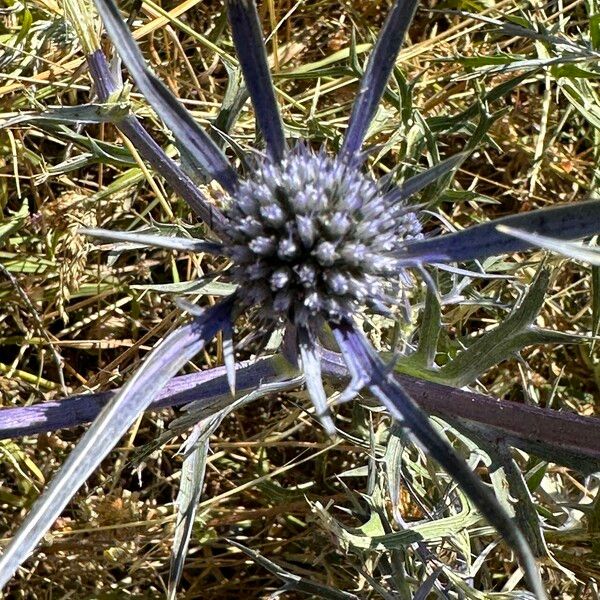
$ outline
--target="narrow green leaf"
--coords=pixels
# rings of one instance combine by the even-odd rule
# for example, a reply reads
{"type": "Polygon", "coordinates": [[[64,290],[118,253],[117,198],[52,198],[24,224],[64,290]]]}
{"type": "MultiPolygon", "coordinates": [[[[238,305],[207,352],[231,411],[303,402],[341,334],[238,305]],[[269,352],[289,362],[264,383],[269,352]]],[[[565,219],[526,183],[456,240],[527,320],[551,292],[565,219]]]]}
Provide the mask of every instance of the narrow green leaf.
{"type": "Polygon", "coordinates": [[[595,14],[590,16],[589,21],[589,29],[592,46],[595,50],[600,50],[600,14],[595,14]]]}
{"type": "Polygon", "coordinates": [[[4,220],[0,222],[0,242],[7,238],[12,234],[17,232],[24,226],[29,215],[28,205],[26,200],[23,201],[19,209],[15,212],[11,214],[4,220]]]}
{"type": "Polygon", "coordinates": [[[186,294],[194,294],[218,296],[227,296],[234,292],[237,288],[235,285],[217,281],[208,281],[204,278],[198,280],[175,283],[167,284],[159,284],[131,285],[132,289],[137,289],[153,291],[161,293],[186,294]]]}
{"type": "Polygon", "coordinates": [[[155,235],[137,232],[123,232],[103,229],[87,228],[81,228],[79,231],[80,234],[111,242],[123,242],[131,244],[135,247],[142,247],[151,246],[175,250],[198,252],[211,252],[215,253],[221,251],[222,245],[217,243],[192,238],[170,237],[162,235],[155,235]]]}
{"type": "Polygon", "coordinates": [[[419,341],[417,350],[411,357],[416,363],[424,368],[432,368],[434,365],[438,342],[441,331],[441,306],[437,291],[428,286],[424,309],[421,319],[421,324],[419,330],[419,341]]]}
{"type": "MultiPolygon", "coordinates": [[[[208,453],[208,437],[203,435],[201,441],[196,444],[194,449],[186,456],[182,465],[179,490],[175,503],[177,519],[175,525],[169,577],[169,584],[167,596],[168,600],[176,600],[177,588],[180,581],[191,536],[197,508],[203,487],[208,453]]],[[[203,430],[204,423],[199,423],[196,427],[203,430]]]]}
{"type": "Polygon", "coordinates": [[[0,123],[0,129],[14,126],[21,123],[34,124],[40,124],[49,123],[67,125],[75,125],[81,123],[100,123],[117,122],[129,114],[129,104],[122,102],[112,102],[55,108],[51,108],[41,113],[24,113],[6,120],[0,123]]]}

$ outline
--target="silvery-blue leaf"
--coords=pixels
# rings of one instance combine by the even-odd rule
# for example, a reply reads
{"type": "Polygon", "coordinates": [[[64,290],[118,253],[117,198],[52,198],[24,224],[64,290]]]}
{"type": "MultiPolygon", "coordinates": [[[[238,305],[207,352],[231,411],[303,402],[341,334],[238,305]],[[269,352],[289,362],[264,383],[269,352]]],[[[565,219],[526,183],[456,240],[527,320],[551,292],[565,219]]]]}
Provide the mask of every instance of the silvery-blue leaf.
{"type": "Polygon", "coordinates": [[[522,241],[530,243],[533,246],[545,249],[570,258],[586,262],[594,266],[600,266],[600,249],[591,247],[585,247],[578,243],[569,242],[551,237],[545,236],[535,233],[530,233],[521,229],[501,225],[497,225],[497,230],[502,233],[512,236],[522,241]]]}
{"type": "Polygon", "coordinates": [[[529,586],[540,600],[547,598],[535,559],[524,537],[494,496],[473,473],[462,459],[457,456],[452,448],[439,434],[431,424],[427,417],[395,379],[360,331],[348,322],[330,324],[349,370],[354,377],[366,380],[368,389],[388,410],[394,419],[407,428],[424,449],[454,478],[474,504],[517,553],[525,574],[529,586]]]}
{"type": "Polygon", "coordinates": [[[474,260],[497,255],[522,251],[536,246],[531,240],[523,240],[498,230],[498,226],[504,226],[562,240],[574,240],[600,233],[600,200],[591,200],[546,208],[500,218],[455,233],[409,242],[404,249],[397,253],[399,264],[403,265],[474,260]]]}
{"type": "Polygon", "coordinates": [[[492,279],[511,280],[515,277],[511,275],[496,274],[492,274],[484,272],[474,271],[440,263],[432,263],[432,265],[439,269],[453,274],[471,278],[486,279],[492,279]]]}
{"type": "Polygon", "coordinates": [[[309,332],[304,328],[299,328],[298,333],[298,342],[303,373],[305,377],[306,385],[310,398],[315,408],[317,417],[329,435],[335,435],[336,429],[327,404],[327,397],[323,385],[321,370],[320,358],[316,344],[310,338],[309,332]]]}
{"type": "Polygon", "coordinates": [[[0,557],[0,590],[4,587],[19,567],[28,557],[74,495],[137,418],[157,396],[164,385],[191,359],[230,321],[231,300],[227,300],[207,310],[203,317],[181,327],[169,334],[148,356],[142,365],[121,390],[107,403],[43,493],[36,502],[13,538],[0,557]]]}
{"type": "Polygon", "coordinates": [[[176,600],[177,588],[182,575],[197,510],[203,487],[209,448],[209,437],[221,423],[228,410],[224,410],[195,424],[192,432],[186,441],[185,457],[182,468],[178,493],[175,503],[176,511],[176,519],[169,577],[169,583],[167,596],[168,600],[176,600]]]}
{"type": "Polygon", "coordinates": [[[244,106],[249,96],[249,93],[243,79],[243,75],[240,68],[235,68],[226,61],[223,61],[228,76],[227,87],[219,109],[219,112],[214,121],[214,127],[209,133],[215,142],[219,147],[223,147],[223,135],[227,135],[236,121],[244,106]]]}
{"type": "MultiPolygon", "coordinates": [[[[182,466],[178,494],[175,502],[176,510],[176,519],[169,576],[169,584],[167,596],[167,600],[175,600],[179,583],[181,578],[192,532],[194,521],[203,486],[208,452],[208,437],[203,436],[193,449],[185,458],[182,466]]],[[[199,429],[204,428],[204,423],[198,423],[194,428],[199,429]]]]}
{"type": "Polygon", "coordinates": [[[89,123],[103,123],[119,121],[130,113],[128,103],[118,102],[111,103],[89,104],[78,106],[72,106],[56,108],[49,108],[43,112],[39,113],[26,113],[15,116],[5,120],[0,123],[0,129],[11,127],[20,123],[51,123],[66,124],[89,123]]]}
{"type": "Polygon", "coordinates": [[[207,458],[209,437],[221,424],[226,417],[243,406],[268,394],[289,390],[297,385],[298,379],[287,379],[266,384],[257,382],[255,388],[250,393],[235,400],[228,399],[225,405],[219,410],[213,410],[199,421],[193,405],[187,407],[187,413],[175,420],[159,442],[165,443],[173,437],[189,430],[191,423],[194,429],[181,450],[185,455],[181,476],[181,483],[176,502],[177,510],[177,519],[171,559],[168,598],[175,600],[177,587],[183,570],[184,562],[192,532],[195,517],[202,490],[207,458]]]}
{"type": "Polygon", "coordinates": [[[227,0],[228,15],[234,42],[246,85],[250,93],[254,107],[258,124],[266,142],[268,152],[273,159],[278,161],[282,159],[285,151],[285,143],[283,125],[275,96],[267,60],[259,18],[254,0],[227,0]]]}
{"type": "Polygon", "coordinates": [[[223,354],[224,363],[226,368],[228,384],[232,397],[235,397],[236,389],[236,379],[235,356],[235,352],[233,340],[233,331],[231,327],[225,327],[222,332],[223,354]]]}
{"type": "Polygon", "coordinates": [[[352,159],[359,151],[374,115],[394,66],[395,61],[406,32],[412,20],[417,4],[417,0],[396,0],[386,19],[378,39],[371,54],[364,74],[360,83],[358,95],[354,103],[349,123],[340,153],[341,158],[352,159]]]}
{"type": "MultiPolygon", "coordinates": [[[[151,137],[134,115],[127,115],[118,122],[118,129],[131,141],[142,158],[150,163],[156,171],[161,174],[176,193],[180,195],[208,226],[222,237],[226,237],[227,223],[222,213],[215,207],[210,204],[205,196],[193,182],[151,137]]],[[[113,74],[102,51],[98,49],[86,57],[88,66],[98,95],[101,101],[106,102],[111,96],[122,90],[122,84],[113,74]]]]}
{"type": "Polygon", "coordinates": [[[237,182],[237,175],[220,149],[196,122],[185,108],[166,86],[148,68],[142,55],[126,24],[121,17],[117,7],[112,0],[94,0],[112,41],[139,88],[149,102],[170,129],[181,144],[185,145],[189,155],[197,159],[198,163],[229,192],[234,192],[237,182]]]}
{"type": "Polygon", "coordinates": [[[176,297],[175,302],[176,306],[183,312],[186,312],[190,315],[196,317],[202,317],[206,310],[206,308],[180,297],[176,297]]]}
{"type": "Polygon", "coordinates": [[[132,285],[132,289],[139,289],[153,291],[160,293],[185,294],[221,296],[227,296],[233,293],[238,288],[235,285],[219,281],[213,281],[214,277],[204,277],[199,279],[188,281],[165,284],[148,284],[144,285],[140,284],[132,285]]]}

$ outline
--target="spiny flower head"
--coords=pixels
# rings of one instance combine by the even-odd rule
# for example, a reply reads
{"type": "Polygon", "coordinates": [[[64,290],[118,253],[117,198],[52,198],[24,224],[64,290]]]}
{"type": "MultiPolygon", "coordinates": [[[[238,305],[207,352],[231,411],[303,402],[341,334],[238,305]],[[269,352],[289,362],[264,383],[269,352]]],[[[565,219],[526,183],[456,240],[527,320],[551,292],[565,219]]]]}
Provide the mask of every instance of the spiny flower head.
{"type": "Polygon", "coordinates": [[[339,159],[329,157],[324,151],[314,152],[306,145],[300,143],[279,162],[268,159],[239,185],[227,213],[232,226],[229,253],[235,262],[230,275],[240,286],[240,298],[246,305],[259,305],[261,315],[269,320],[287,318],[299,327],[322,319],[337,322],[351,317],[360,305],[367,305],[379,311],[386,311],[390,277],[398,279],[397,259],[393,256],[406,241],[420,235],[421,227],[416,214],[401,203],[390,203],[378,184],[355,167],[339,159]]]}

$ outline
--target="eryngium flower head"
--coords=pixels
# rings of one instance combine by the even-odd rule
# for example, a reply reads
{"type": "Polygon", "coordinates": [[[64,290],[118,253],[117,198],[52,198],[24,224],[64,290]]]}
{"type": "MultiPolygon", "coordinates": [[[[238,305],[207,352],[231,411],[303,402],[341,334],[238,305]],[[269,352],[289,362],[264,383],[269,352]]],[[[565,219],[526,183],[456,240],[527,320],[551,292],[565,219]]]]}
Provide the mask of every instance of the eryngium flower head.
{"type": "Polygon", "coordinates": [[[420,236],[421,227],[416,215],[400,203],[388,203],[379,185],[353,165],[327,155],[324,151],[316,152],[300,143],[279,162],[268,159],[239,185],[227,214],[232,226],[229,253],[235,262],[231,272],[233,280],[240,284],[242,301],[249,305],[259,305],[262,316],[269,319],[288,319],[301,327],[322,319],[337,322],[351,317],[362,304],[383,312],[388,302],[390,277],[398,277],[397,259],[393,256],[407,240],[420,236]]]}

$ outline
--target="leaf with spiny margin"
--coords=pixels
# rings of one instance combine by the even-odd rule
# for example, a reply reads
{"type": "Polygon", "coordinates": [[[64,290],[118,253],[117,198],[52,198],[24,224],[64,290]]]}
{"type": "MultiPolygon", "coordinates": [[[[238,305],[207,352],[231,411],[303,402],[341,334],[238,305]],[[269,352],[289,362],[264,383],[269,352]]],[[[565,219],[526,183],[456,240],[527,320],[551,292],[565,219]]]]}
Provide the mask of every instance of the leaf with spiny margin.
{"type": "Polygon", "coordinates": [[[318,502],[310,503],[313,511],[324,528],[333,535],[341,548],[348,550],[357,549],[382,551],[405,548],[417,542],[438,542],[445,538],[452,537],[460,534],[464,529],[474,525],[481,520],[481,516],[474,508],[466,496],[458,489],[461,502],[461,509],[457,514],[432,521],[411,524],[411,528],[391,533],[386,533],[382,525],[380,517],[375,512],[371,513],[370,519],[362,526],[358,528],[352,528],[345,525],[334,518],[329,511],[318,502]]]}
{"type": "Polygon", "coordinates": [[[33,507],[0,557],[0,589],[4,588],[19,567],[28,557],[74,495],[128,429],[158,394],[163,386],[191,359],[199,352],[230,319],[231,299],[206,310],[203,317],[181,327],[169,334],[149,355],[123,388],[107,403],[33,507]]]}
{"type": "Polygon", "coordinates": [[[550,274],[547,270],[542,270],[534,280],[527,294],[513,310],[509,316],[500,322],[497,327],[475,339],[466,338],[459,341],[461,351],[441,368],[425,366],[418,353],[399,357],[396,362],[395,371],[455,387],[462,387],[475,381],[480,375],[501,362],[510,358],[527,346],[538,344],[563,344],[580,343],[588,337],[539,328],[534,323],[543,303],[549,280],[550,274]]]}
{"type": "MultiPolygon", "coordinates": [[[[364,54],[371,50],[373,44],[369,43],[356,44],[355,36],[351,35],[350,45],[327,56],[314,62],[296,66],[287,71],[277,74],[278,78],[303,79],[315,79],[320,77],[348,75],[348,70],[342,67],[338,68],[332,65],[345,61],[353,55],[364,54]]],[[[354,66],[353,72],[358,72],[362,74],[362,69],[358,68],[354,66]]]]}
{"type": "Polygon", "coordinates": [[[446,439],[439,434],[427,417],[401,385],[388,373],[388,368],[366,339],[363,333],[350,322],[330,323],[347,366],[353,376],[364,381],[370,392],[388,411],[394,419],[409,429],[411,434],[421,447],[451,475],[485,517],[513,548],[517,554],[528,584],[540,600],[545,600],[547,596],[539,573],[539,569],[524,536],[514,525],[509,516],[486,486],[477,478],[463,460],[458,457],[446,439]]]}
{"type": "Polygon", "coordinates": [[[463,573],[457,574],[452,569],[444,568],[444,574],[452,584],[459,592],[458,597],[468,600],[536,600],[535,595],[527,591],[523,590],[507,591],[488,593],[477,590],[465,580],[465,576],[463,573]]]}
{"type": "Polygon", "coordinates": [[[237,410],[268,395],[286,392],[296,388],[303,383],[304,378],[298,375],[297,371],[290,369],[285,360],[277,356],[259,360],[256,364],[246,367],[247,374],[251,376],[244,379],[244,385],[240,391],[240,376],[236,375],[237,385],[237,397],[233,402],[227,384],[216,381],[213,395],[208,398],[204,396],[201,400],[190,402],[184,406],[180,415],[170,423],[168,430],[143,448],[135,459],[139,461],[174,438],[187,432],[198,423],[215,415],[220,415],[220,419],[237,410]]]}
{"type": "MultiPolygon", "coordinates": [[[[501,280],[512,280],[515,278],[513,275],[491,274],[481,271],[475,271],[461,268],[450,265],[435,263],[432,265],[441,270],[456,275],[471,278],[486,280],[500,279],[501,280]]],[[[514,265],[509,265],[510,269],[514,268],[514,265]]]]}
{"type": "Polygon", "coordinates": [[[494,112],[489,112],[486,101],[482,101],[481,105],[478,108],[478,114],[479,118],[475,127],[467,123],[465,127],[469,133],[468,140],[466,147],[467,151],[472,151],[480,147],[481,143],[485,140],[487,146],[501,154],[502,148],[496,142],[494,137],[487,134],[494,123],[499,120],[510,112],[510,108],[503,108],[494,112]]]}
{"type": "Polygon", "coordinates": [[[417,84],[417,79],[412,79],[409,81],[407,77],[401,69],[396,66],[393,71],[393,77],[399,92],[398,97],[395,103],[399,106],[399,110],[402,117],[402,120],[405,125],[409,124],[416,109],[413,101],[414,89],[417,84]]]}
{"type": "Polygon", "coordinates": [[[223,61],[227,74],[227,85],[224,96],[220,104],[219,111],[214,121],[213,127],[209,133],[213,140],[218,146],[222,147],[224,138],[219,133],[221,132],[227,134],[236,122],[249,96],[249,92],[245,85],[242,73],[240,69],[235,68],[226,61],[223,61]]]}
{"type": "Polygon", "coordinates": [[[386,473],[388,486],[388,493],[390,500],[392,515],[397,524],[403,525],[404,521],[400,513],[400,492],[402,485],[402,456],[407,438],[402,428],[398,423],[392,422],[389,432],[389,437],[386,446],[383,461],[386,473]]]}
{"type": "Polygon", "coordinates": [[[584,448],[565,447],[554,441],[548,442],[544,440],[542,433],[539,440],[526,439],[512,434],[505,429],[495,427],[491,425],[467,420],[463,418],[459,421],[445,416],[444,420],[449,423],[456,429],[464,430],[475,439],[484,439],[491,443],[495,443],[500,439],[508,446],[519,448],[546,461],[565,466],[586,475],[597,473],[600,469],[600,457],[595,453],[591,453],[584,448]]]}
{"type": "Polygon", "coordinates": [[[227,414],[271,394],[283,393],[297,387],[302,383],[303,379],[296,370],[285,368],[284,361],[279,357],[271,357],[261,361],[264,365],[257,364],[256,375],[252,382],[246,385],[241,396],[238,389],[239,398],[233,402],[227,392],[223,389],[223,394],[212,399],[211,403],[201,402],[192,402],[183,408],[184,413],[172,422],[169,428],[178,433],[188,428],[200,420],[205,419],[220,410],[224,410],[227,414]],[[265,372],[272,372],[272,376],[265,381],[265,372]]]}
{"type": "MultiPolygon", "coordinates": [[[[46,182],[49,178],[59,176],[100,163],[106,162],[98,156],[88,152],[84,152],[70,156],[65,160],[45,167],[44,171],[35,177],[35,183],[39,185],[46,182]]],[[[131,165],[131,162],[123,162],[124,165],[131,165]]],[[[107,164],[117,164],[111,161],[107,164]]]]}
{"type": "Polygon", "coordinates": [[[545,542],[540,519],[527,484],[519,467],[513,458],[510,448],[500,439],[495,446],[488,446],[487,453],[495,459],[494,464],[499,465],[497,469],[492,471],[490,475],[493,484],[496,490],[507,486],[514,501],[513,506],[517,523],[527,539],[536,557],[549,557],[549,552],[545,542]]]}
{"type": "Polygon", "coordinates": [[[115,152],[110,152],[111,148],[110,145],[105,144],[89,136],[89,145],[93,155],[101,162],[108,164],[115,164],[119,165],[130,166],[133,164],[138,165],[138,160],[134,158],[126,146],[121,151],[119,155],[115,152]]]}
{"type": "Polygon", "coordinates": [[[492,103],[501,99],[531,76],[528,72],[506,81],[501,83],[485,93],[483,97],[479,98],[468,108],[459,114],[452,117],[441,116],[428,119],[428,124],[433,132],[443,132],[448,135],[454,130],[461,130],[469,120],[481,113],[481,109],[482,103],[492,103]]]}
{"type": "Polygon", "coordinates": [[[512,312],[493,329],[473,341],[466,339],[461,342],[467,348],[437,372],[438,381],[457,387],[462,387],[474,381],[484,372],[512,356],[527,346],[543,343],[578,343],[585,337],[542,329],[533,325],[543,304],[550,277],[550,270],[542,269],[538,274],[526,295],[512,312]]]}
{"type": "MultiPolygon", "coordinates": [[[[431,368],[434,366],[438,343],[442,325],[441,320],[441,305],[436,289],[432,289],[431,286],[427,286],[427,290],[424,309],[421,318],[421,324],[419,328],[419,340],[417,349],[415,353],[411,355],[411,360],[425,368],[431,368]]],[[[438,283],[434,280],[435,285],[438,283]]]]}
{"type": "MultiPolygon", "coordinates": [[[[450,504],[451,501],[446,494],[454,494],[454,482],[461,484],[458,477],[449,485],[444,485],[444,481],[440,479],[435,469],[429,464],[410,459],[408,454],[404,461],[405,466],[402,472],[407,473],[408,469],[412,472],[411,481],[423,476],[432,483],[436,488],[447,492],[442,496],[442,500],[434,509],[438,514],[444,504],[450,504]],[[419,476],[420,469],[426,472],[419,476]]],[[[453,545],[461,552],[467,572],[471,565],[472,550],[470,537],[466,529],[455,532],[453,545]]],[[[478,466],[482,459],[481,452],[470,442],[471,452],[465,453],[459,451],[460,456],[466,455],[465,463],[472,472],[476,472],[478,466]]],[[[448,430],[450,429],[445,421],[436,417],[430,417],[429,421],[432,427],[442,439],[449,442],[448,430]]],[[[396,430],[395,436],[408,440],[412,437],[408,428],[402,434],[396,430]]],[[[431,489],[426,482],[421,482],[424,489],[420,490],[421,497],[426,497],[430,494],[426,490],[431,489]]],[[[416,490],[414,482],[411,487],[416,490]]],[[[402,523],[405,529],[407,527],[406,523],[402,523]]],[[[453,451],[455,445],[453,438],[453,451]]],[[[463,497],[459,496],[462,502],[463,497]]]]}
{"type": "Polygon", "coordinates": [[[139,168],[130,168],[117,177],[110,183],[94,194],[90,199],[91,202],[98,202],[106,198],[110,198],[115,195],[125,193],[128,189],[133,187],[144,181],[145,177],[143,171],[139,168]]]}
{"type": "MultiPolygon", "coordinates": [[[[82,135],[72,130],[65,125],[47,122],[38,122],[37,126],[42,130],[65,141],[73,142],[90,153],[97,161],[108,164],[118,166],[130,166],[138,164],[126,146],[121,146],[95,139],[87,135],[82,135]]],[[[55,169],[65,168],[66,167],[57,165],[47,167],[49,173],[53,173],[55,169]]],[[[66,162],[68,166],[68,161],[63,161],[62,165],[66,162]]]]}
{"type": "Polygon", "coordinates": [[[600,129],[600,99],[593,86],[590,82],[582,79],[570,78],[561,77],[557,81],[559,88],[574,107],[593,127],[600,129]]]}
{"type": "Polygon", "coordinates": [[[240,550],[254,561],[282,580],[285,584],[285,589],[297,591],[309,594],[313,597],[317,597],[334,600],[359,600],[359,597],[351,593],[336,589],[332,587],[310,580],[303,576],[296,575],[285,569],[276,563],[264,557],[257,552],[229,538],[228,542],[240,550]]]}
{"type": "Polygon", "coordinates": [[[497,499],[510,514],[514,514],[519,527],[525,536],[536,557],[548,556],[548,550],[545,544],[539,518],[530,493],[521,471],[512,457],[511,451],[505,440],[500,437],[491,438],[474,435],[469,431],[468,435],[463,434],[463,429],[459,424],[451,429],[453,433],[467,448],[471,454],[476,453],[483,457],[484,463],[488,469],[491,482],[497,499]]]}
{"type": "Polygon", "coordinates": [[[526,330],[516,334],[509,338],[501,338],[501,332],[509,332],[508,328],[497,331],[504,323],[500,323],[498,327],[478,339],[450,363],[441,368],[437,373],[439,382],[444,382],[455,387],[461,387],[473,382],[480,375],[496,365],[510,358],[526,347],[543,344],[578,344],[589,339],[588,336],[564,333],[532,326],[526,330]]]}

